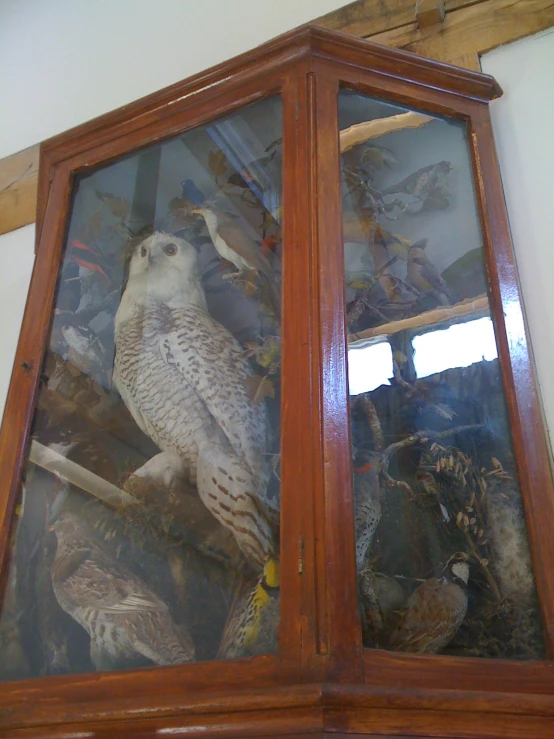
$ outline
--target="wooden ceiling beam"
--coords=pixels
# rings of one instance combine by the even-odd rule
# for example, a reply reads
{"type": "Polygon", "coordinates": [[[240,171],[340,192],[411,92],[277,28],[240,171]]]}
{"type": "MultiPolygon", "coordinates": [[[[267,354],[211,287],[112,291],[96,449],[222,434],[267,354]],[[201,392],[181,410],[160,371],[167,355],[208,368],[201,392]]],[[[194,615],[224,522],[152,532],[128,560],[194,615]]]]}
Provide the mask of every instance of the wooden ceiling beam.
{"type": "Polygon", "coordinates": [[[36,214],[38,175],[39,146],[37,145],[0,160],[0,234],[9,232],[35,222],[36,214]]]}
{"type": "Polygon", "coordinates": [[[369,40],[388,46],[404,49],[426,57],[447,62],[468,54],[482,54],[500,45],[514,41],[546,29],[554,25],[554,5],[551,0],[484,0],[484,1],[447,13],[444,22],[439,26],[418,28],[415,20],[408,24],[385,32],[368,36],[369,40]]]}
{"type": "MultiPolygon", "coordinates": [[[[370,37],[376,34],[410,24],[415,22],[415,0],[357,0],[349,4],[315,20],[314,23],[322,27],[366,38],[370,37]]],[[[444,7],[446,13],[471,5],[481,0],[444,0],[444,7]]]]}
{"type": "Polygon", "coordinates": [[[424,28],[434,26],[443,22],[445,15],[445,6],[443,0],[416,0],[415,14],[416,22],[418,28],[424,28]]]}

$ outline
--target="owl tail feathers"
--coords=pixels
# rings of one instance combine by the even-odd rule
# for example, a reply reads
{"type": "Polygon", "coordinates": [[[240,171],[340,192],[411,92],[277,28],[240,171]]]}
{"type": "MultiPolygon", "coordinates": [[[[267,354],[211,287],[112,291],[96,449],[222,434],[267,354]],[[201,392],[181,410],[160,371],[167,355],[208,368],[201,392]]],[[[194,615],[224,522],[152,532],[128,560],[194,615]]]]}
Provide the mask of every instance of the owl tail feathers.
{"type": "Polygon", "coordinates": [[[264,569],[267,558],[273,556],[276,548],[269,518],[263,499],[265,491],[263,483],[257,480],[230,448],[214,442],[206,442],[200,446],[197,464],[197,486],[199,495],[203,503],[223,526],[230,530],[243,554],[258,573],[264,569]]]}

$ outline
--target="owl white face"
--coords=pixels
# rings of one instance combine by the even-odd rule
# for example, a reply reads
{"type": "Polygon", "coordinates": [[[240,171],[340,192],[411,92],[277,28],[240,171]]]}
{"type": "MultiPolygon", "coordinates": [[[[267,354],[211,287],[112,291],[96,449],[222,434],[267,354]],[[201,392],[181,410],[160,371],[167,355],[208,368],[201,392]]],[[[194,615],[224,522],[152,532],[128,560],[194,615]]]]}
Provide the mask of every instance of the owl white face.
{"type": "Polygon", "coordinates": [[[198,270],[196,250],[191,244],[171,234],[156,232],[141,243],[136,249],[131,260],[130,271],[130,278],[148,272],[154,274],[179,272],[182,276],[196,275],[198,270]]]}
{"type": "Polygon", "coordinates": [[[171,306],[186,303],[205,305],[205,298],[201,284],[197,261],[197,254],[195,249],[190,243],[171,234],[160,232],[155,232],[137,246],[131,260],[128,281],[125,293],[130,300],[132,294],[137,302],[162,302],[171,306]]]}

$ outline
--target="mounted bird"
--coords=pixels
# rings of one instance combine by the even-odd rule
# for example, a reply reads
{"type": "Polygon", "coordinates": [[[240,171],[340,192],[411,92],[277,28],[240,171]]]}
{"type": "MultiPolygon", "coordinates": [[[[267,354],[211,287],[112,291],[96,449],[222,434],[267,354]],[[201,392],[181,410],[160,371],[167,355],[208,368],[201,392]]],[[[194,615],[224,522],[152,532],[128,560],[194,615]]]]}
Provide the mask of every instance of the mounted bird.
{"type": "Polygon", "coordinates": [[[196,250],[191,244],[170,234],[155,232],[136,247],[130,261],[129,276],[115,320],[116,352],[113,381],[138,426],[162,451],[143,466],[136,474],[154,479],[160,476],[160,470],[181,468],[191,483],[196,485],[201,500],[217,519],[233,533],[239,547],[256,572],[260,572],[277,550],[271,520],[278,518],[278,512],[267,496],[269,471],[265,456],[268,448],[269,425],[265,403],[253,403],[247,392],[247,382],[253,373],[241,347],[232,334],[209,315],[198,267],[196,250]]]}
{"type": "Polygon", "coordinates": [[[408,599],[402,612],[398,627],[391,636],[390,647],[396,650],[417,653],[438,653],[451,641],[465,618],[468,602],[469,556],[462,552],[456,552],[447,562],[440,577],[427,580],[417,587],[408,599]]]}
{"type": "Polygon", "coordinates": [[[276,316],[280,317],[280,294],[274,271],[269,261],[263,254],[257,243],[228,215],[211,205],[202,204],[201,206],[192,208],[190,213],[195,213],[204,219],[214,247],[219,255],[224,259],[232,263],[239,272],[254,270],[259,274],[262,285],[263,294],[276,316]]]}
{"type": "Polygon", "coordinates": [[[379,471],[381,466],[380,455],[376,452],[360,451],[355,460],[353,484],[354,492],[356,554],[356,568],[358,573],[362,570],[366,554],[370,547],[376,530],[381,518],[381,493],[379,479],[379,471]]]}
{"type": "Polygon", "coordinates": [[[105,670],[123,666],[138,657],[144,657],[159,665],[174,665],[194,660],[194,645],[186,627],[174,625],[167,605],[140,579],[101,548],[75,513],[62,512],[52,526],[57,538],[57,549],[51,569],[53,591],[61,608],[80,624],[90,636],[90,655],[96,670],[105,670]]]}
{"type": "Polygon", "coordinates": [[[447,285],[436,267],[427,256],[424,250],[428,241],[424,239],[413,244],[408,250],[407,269],[407,278],[409,283],[424,295],[432,295],[441,305],[450,305],[454,302],[453,297],[447,285]]]}

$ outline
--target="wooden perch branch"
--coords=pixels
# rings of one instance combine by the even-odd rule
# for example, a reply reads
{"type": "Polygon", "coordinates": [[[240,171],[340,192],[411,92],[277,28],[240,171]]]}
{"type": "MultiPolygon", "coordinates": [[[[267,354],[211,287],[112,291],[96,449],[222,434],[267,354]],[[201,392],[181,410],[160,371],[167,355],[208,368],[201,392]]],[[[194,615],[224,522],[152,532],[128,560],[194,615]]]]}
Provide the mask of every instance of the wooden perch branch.
{"type": "Polygon", "coordinates": [[[485,294],[472,299],[468,299],[452,306],[437,308],[412,317],[383,324],[377,327],[369,328],[357,333],[349,334],[348,343],[385,335],[391,335],[403,330],[424,327],[469,315],[486,312],[489,308],[489,299],[485,294]]]}
{"type": "Polygon", "coordinates": [[[56,475],[113,507],[119,508],[139,503],[135,498],[119,488],[48,447],[43,445],[35,440],[32,440],[29,458],[31,462],[56,475]]]}
{"type": "Polygon", "coordinates": [[[155,505],[156,501],[136,497],[123,490],[52,449],[34,440],[31,444],[29,459],[34,464],[74,485],[116,510],[133,508],[132,516],[136,516],[143,526],[153,527],[176,541],[185,541],[204,555],[236,568],[242,567],[242,559],[234,538],[228,534],[207,509],[196,495],[182,494],[172,507],[159,507],[155,505]],[[174,514],[180,514],[180,519],[176,518],[174,514]]]}
{"type": "Polygon", "coordinates": [[[429,116],[414,112],[408,112],[388,117],[366,121],[353,125],[346,129],[340,131],[340,152],[344,153],[358,144],[384,135],[395,131],[412,128],[418,128],[434,119],[429,116]]]}
{"type": "Polygon", "coordinates": [[[469,425],[462,425],[438,432],[433,430],[423,430],[415,433],[405,438],[398,442],[393,443],[388,446],[382,454],[382,462],[384,470],[387,471],[391,456],[400,450],[418,443],[425,442],[431,438],[436,439],[446,438],[457,433],[462,433],[483,428],[483,424],[471,424],[469,425]]]}

